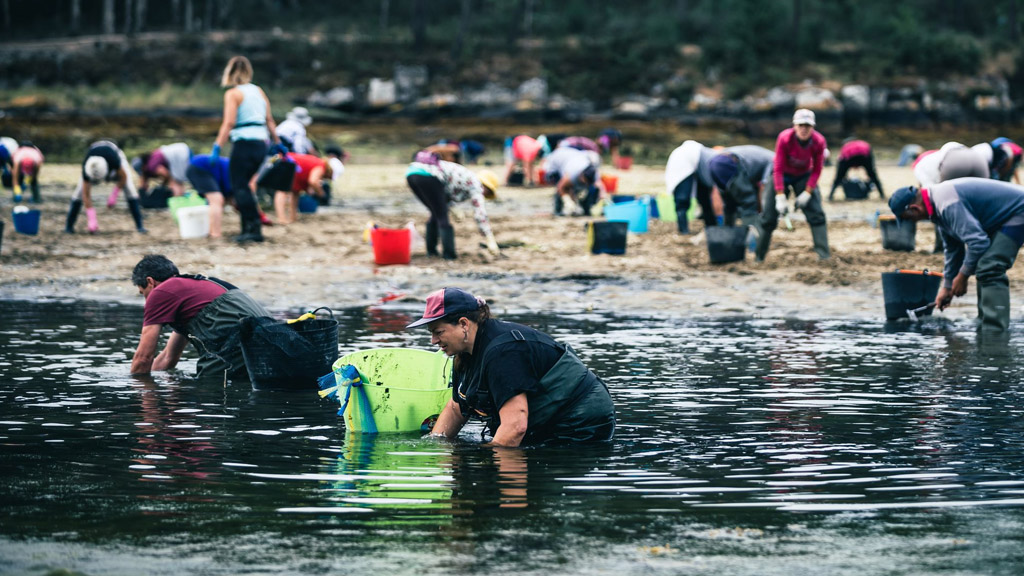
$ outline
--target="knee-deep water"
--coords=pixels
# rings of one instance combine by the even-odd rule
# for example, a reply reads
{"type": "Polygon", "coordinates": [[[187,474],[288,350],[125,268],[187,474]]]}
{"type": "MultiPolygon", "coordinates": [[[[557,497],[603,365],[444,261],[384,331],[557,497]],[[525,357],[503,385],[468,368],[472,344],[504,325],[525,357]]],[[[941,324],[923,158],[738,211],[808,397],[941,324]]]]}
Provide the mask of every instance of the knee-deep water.
{"type": "MultiPolygon", "coordinates": [[[[970,326],[930,319],[920,324],[736,319],[690,321],[587,315],[517,315],[503,317],[537,327],[568,343],[607,382],[617,406],[616,440],[602,445],[497,450],[478,444],[478,427],[468,427],[457,444],[404,435],[347,435],[335,404],[310,393],[253,392],[248,383],[193,380],[194,354],[190,349],[180,370],[134,379],[127,372],[141,324],[141,308],[101,302],[0,302],[0,574],[431,574],[1019,574],[1024,571],[1024,337],[980,341],[970,326]]],[[[426,330],[404,332],[413,310],[362,308],[339,311],[341,352],[384,346],[430,347],[426,330]]]]}

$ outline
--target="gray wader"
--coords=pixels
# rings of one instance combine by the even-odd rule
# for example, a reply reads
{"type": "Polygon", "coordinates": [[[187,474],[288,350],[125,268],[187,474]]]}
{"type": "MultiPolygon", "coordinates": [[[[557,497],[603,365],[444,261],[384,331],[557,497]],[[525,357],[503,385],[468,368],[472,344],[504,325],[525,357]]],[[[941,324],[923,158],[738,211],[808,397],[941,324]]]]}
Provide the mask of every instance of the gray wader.
{"type": "Polygon", "coordinates": [[[201,355],[197,364],[197,372],[199,377],[214,375],[225,372],[232,378],[247,378],[248,374],[246,370],[239,338],[239,323],[243,318],[265,316],[270,316],[268,311],[244,292],[236,289],[227,291],[207,305],[188,325],[187,331],[190,339],[201,355]]]}
{"type": "MultiPolygon", "coordinates": [[[[600,441],[612,439],[615,427],[614,406],[607,388],[601,380],[582,363],[570,346],[565,345],[563,354],[555,364],[539,381],[539,390],[527,393],[529,415],[525,443],[534,443],[552,440],[585,441],[600,441]]],[[[499,345],[513,340],[547,342],[531,332],[525,334],[517,330],[495,338],[487,349],[497,351],[499,345]]],[[[488,359],[486,355],[484,361],[485,366],[488,359]]]]}
{"type": "MultiPolygon", "coordinates": [[[[828,241],[827,222],[822,203],[821,193],[817,187],[813,191],[810,201],[801,209],[811,230],[814,249],[820,259],[824,260],[830,258],[830,250],[828,241]]],[[[772,184],[765,187],[762,196],[762,204],[761,223],[763,232],[758,241],[755,254],[757,261],[763,261],[769,249],[772,235],[778,224],[779,215],[775,207],[775,191],[772,184]]],[[[784,192],[788,200],[790,194],[790,188],[796,196],[805,189],[810,173],[797,178],[786,177],[784,192]]]]}
{"type": "Polygon", "coordinates": [[[975,273],[977,281],[978,303],[979,318],[981,322],[979,327],[982,331],[1003,332],[1008,330],[1010,317],[1010,302],[1009,281],[1006,271],[1013,266],[1021,244],[1003,232],[998,232],[993,238],[988,249],[979,260],[975,273]]]}

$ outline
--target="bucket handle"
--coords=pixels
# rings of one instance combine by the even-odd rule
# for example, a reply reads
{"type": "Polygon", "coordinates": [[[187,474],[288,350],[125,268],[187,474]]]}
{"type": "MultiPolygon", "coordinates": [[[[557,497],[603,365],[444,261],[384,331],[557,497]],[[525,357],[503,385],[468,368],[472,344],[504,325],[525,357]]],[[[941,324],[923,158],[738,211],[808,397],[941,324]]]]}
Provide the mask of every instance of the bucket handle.
{"type": "Polygon", "coordinates": [[[311,319],[315,319],[317,313],[321,310],[326,310],[330,316],[332,320],[334,319],[333,312],[329,307],[323,306],[315,309],[309,312],[304,313],[297,318],[287,320],[287,324],[294,324],[298,322],[311,319]]]}
{"type": "Polygon", "coordinates": [[[925,276],[938,276],[942,278],[943,274],[938,272],[932,272],[926,268],[922,270],[900,269],[895,269],[895,273],[902,274],[927,275],[925,276]]]}

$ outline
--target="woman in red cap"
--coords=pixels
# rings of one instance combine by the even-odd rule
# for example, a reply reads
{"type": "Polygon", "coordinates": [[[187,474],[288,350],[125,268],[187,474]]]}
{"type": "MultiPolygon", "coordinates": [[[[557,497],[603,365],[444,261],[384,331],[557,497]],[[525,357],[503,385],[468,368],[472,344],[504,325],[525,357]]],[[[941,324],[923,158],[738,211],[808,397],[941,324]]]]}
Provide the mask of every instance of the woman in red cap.
{"type": "Polygon", "coordinates": [[[582,363],[571,348],[532,328],[493,318],[485,301],[459,288],[445,288],[428,295],[423,317],[407,327],[426,325],[431,335],[431,342],[455,360],[452,375],[453,395],[439,416],[430,435],[454,439],[471,418],[483,419],[492,444],[512,447],[549,441],[606,441],[613,437],[615,425],[614,406],[606,385],[582,363]]]}

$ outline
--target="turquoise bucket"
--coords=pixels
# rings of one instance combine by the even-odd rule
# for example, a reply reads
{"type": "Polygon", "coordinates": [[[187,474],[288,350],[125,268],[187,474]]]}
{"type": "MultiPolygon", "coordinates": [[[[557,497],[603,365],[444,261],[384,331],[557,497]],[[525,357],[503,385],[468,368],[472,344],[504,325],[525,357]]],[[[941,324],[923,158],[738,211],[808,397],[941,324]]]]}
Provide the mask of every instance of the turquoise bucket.
{"type": "Polygon", "coordinates": [[[639,234],[648,232],[648,221],[649,211],[648,202],[643,200],[606,205],[604,209],[604,214],[607,220],[611,221],[615,220],[628,222],[628,231],[639,234]]]}

